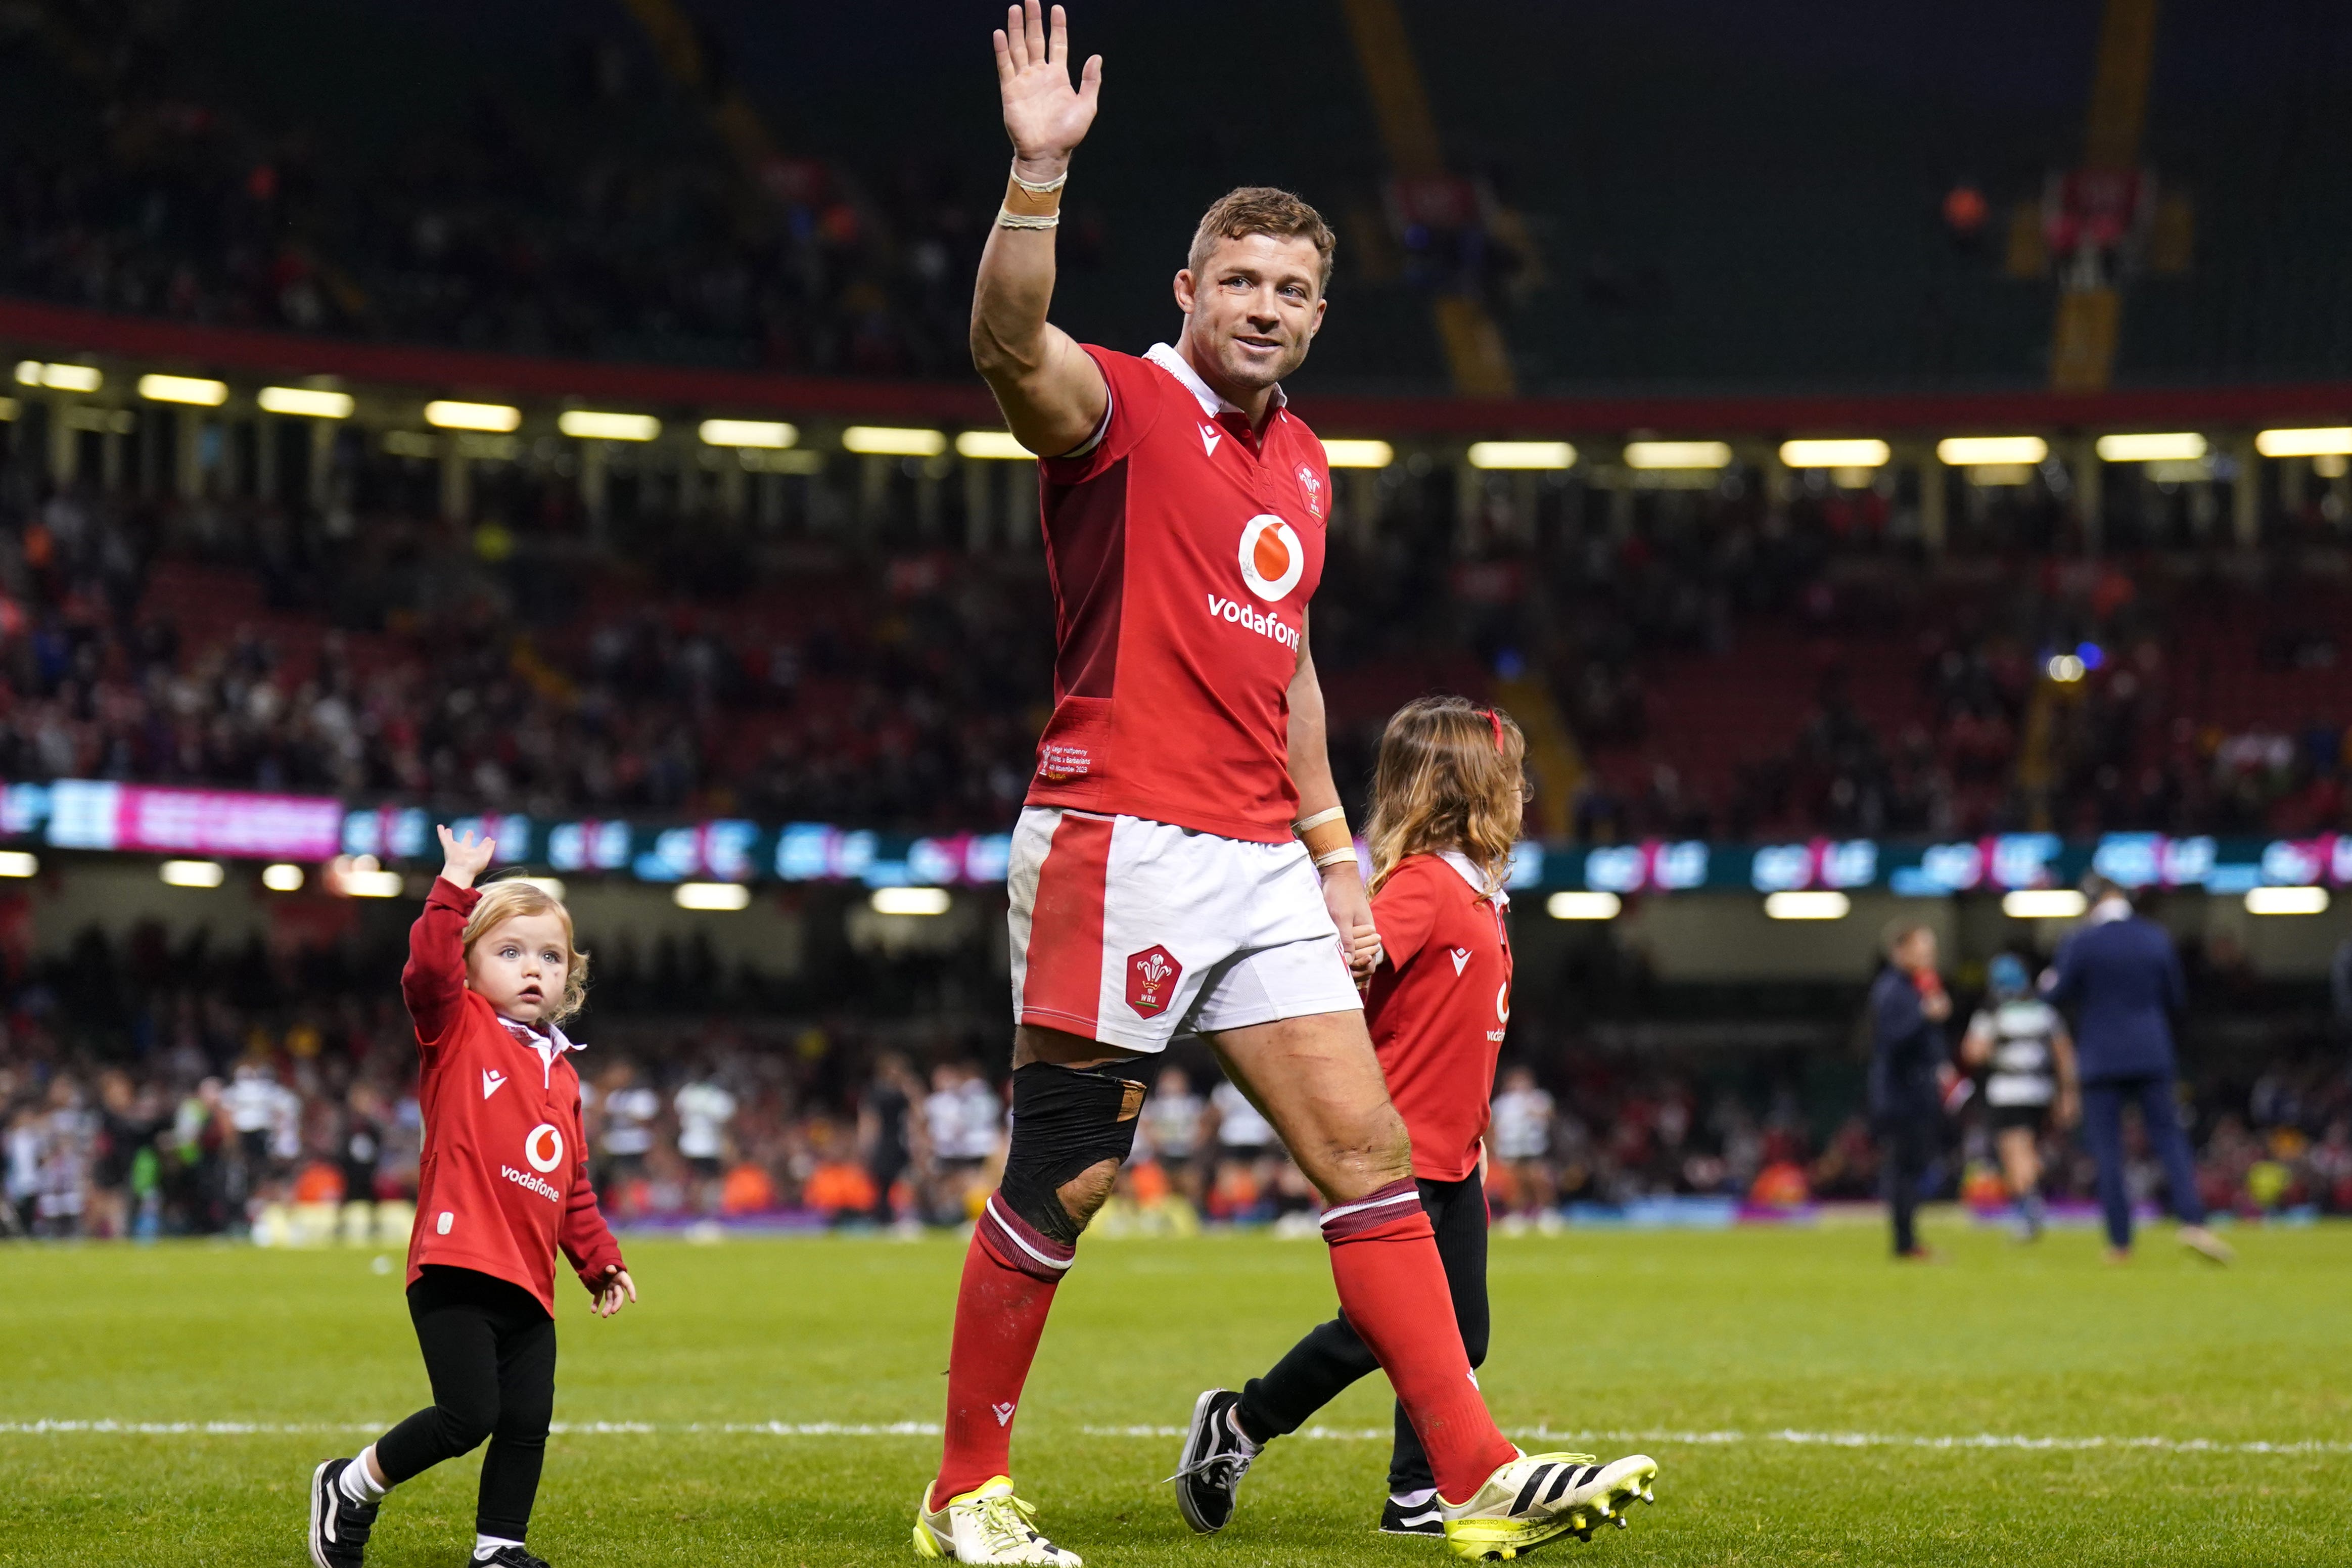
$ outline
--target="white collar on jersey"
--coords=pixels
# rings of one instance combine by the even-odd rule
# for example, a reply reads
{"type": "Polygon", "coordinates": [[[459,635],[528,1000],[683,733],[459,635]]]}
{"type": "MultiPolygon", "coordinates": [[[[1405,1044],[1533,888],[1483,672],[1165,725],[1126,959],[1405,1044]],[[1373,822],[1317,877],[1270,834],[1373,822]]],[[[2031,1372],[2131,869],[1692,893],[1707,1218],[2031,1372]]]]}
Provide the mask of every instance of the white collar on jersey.
{"type": "Polygon", "coordinates": [[[517,1044],[528,1043],[540,1056],[542,1061],[543,1087],[551,1071],[552,1061],[568,1052],[584,1049],[584,1045],[571,1040],[559,1026],[552,1024],[535,1026],[496,1015],[511,1037],[519,1029],[530,1036],[528,1042],[519,1038],[517,1044]]]}
{"type": "Polygon", "coordinates": [[[1509,903],[1507,892],[1499,887],[1490,888],[1486,875],[1459,849],[1449,849],[1440,853],[1439,858],[1454,869],[1483,898],[1491,898],[1498,910],[1507,910],[1509,903]]]}
{"type": "MultiPolygon", "coordinates": [[[[1224,413],[1240,414],[1245,412],[1211,388],[1178,350],[1164,342],[1153,344],[1143,357],[1166,371],[1180,382],[1199,402],[1205,415],[1213,419],[1224,413]]],[[[1286,406],[1286,395],[1278,383],[1271,392],[1271,407],[1276,411],[1286,406]]]]}

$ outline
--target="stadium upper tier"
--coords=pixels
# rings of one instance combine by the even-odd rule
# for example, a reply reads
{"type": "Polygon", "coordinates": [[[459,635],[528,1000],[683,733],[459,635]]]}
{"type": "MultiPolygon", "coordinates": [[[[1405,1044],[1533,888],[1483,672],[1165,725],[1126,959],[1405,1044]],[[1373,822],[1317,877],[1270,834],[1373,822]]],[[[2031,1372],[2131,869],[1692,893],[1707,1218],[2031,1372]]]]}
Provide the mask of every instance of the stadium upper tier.
{"type": "MultiPolygon", "coordinates": [[[[1399,47],[1358,58],[1343,6],[1291,0],[1251,15],[1301,49],[1274,82],[1232,69],[1227,40],[1182,12],[1103,4],[1073,16],[1080,49],[1105,53],[1113,82],[1071,184],[1056,316],[1084,337],[1138,350],[1173,326],[1166,286],[1201,207],[1235,183],[1285,183],[1321,205],[1342,234],[1332,323],[1298,389],[1319,395],[1442,395],[1464,384],[1433,299],[1484,310],[1503,351],[1496,384],[1532,396],[1675,391],[1962,391],[2048,385],[2061,279],[2117,286],[2116,385],[2305,382],[2352,376],[2352,323],[2337,278],[2352,201],[2322,149],[2352,134],[2344,58],[2352,12],[2167,8],[2117,237],[2086,264],[2077,184],[2095,8],[2007,5],[1962,34],[1903,6],[1805,27],[1722,0],[1664,7],[1408,9],[1399,47]],[[1399,175],[1397,129],[1379,107],[1407,89],[1426,100],[1429,174],[1399,175]]],[[[982,16],[942,0],[898,7],[882,31],[864,9],[514,0],[494,6],[170,6],[100,0],[8,23],[18,47],[0,53],[0,293],[187,321],[279,328],[352,340],[606,361],[963,383],[969,282],[1003,172],[982,16]]]]}

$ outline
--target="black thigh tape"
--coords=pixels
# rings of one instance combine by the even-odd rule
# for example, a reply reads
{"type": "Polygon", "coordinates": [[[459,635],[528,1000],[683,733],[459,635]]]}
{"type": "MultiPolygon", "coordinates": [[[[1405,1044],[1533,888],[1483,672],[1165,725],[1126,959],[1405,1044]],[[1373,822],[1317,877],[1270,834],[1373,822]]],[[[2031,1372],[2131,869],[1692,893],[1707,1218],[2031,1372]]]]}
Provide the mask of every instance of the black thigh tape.
{"type": "Polygon", "coordinates": [[[1000,1193],[1014,1213],[1044,1234],[1066,1245],[1074,1245],[1082,1226],[1067,1214],[1057,1193],[1060,1185],[1104,1161],[1123,1163],[1132,1149],[1146,1087],[1117,1063],[1079,1069],[1037,1061],[1018,1068],[1013,1076],[1013,1121],[1010,1143],[1000,1193]]]}

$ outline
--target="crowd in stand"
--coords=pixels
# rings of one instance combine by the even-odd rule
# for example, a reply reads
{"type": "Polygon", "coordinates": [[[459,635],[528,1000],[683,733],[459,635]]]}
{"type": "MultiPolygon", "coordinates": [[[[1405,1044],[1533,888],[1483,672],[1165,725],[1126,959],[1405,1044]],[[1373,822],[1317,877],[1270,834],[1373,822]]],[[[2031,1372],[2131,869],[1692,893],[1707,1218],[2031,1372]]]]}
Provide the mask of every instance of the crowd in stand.
{"type": "MultiPolygon", "coordinates": [[[[404,1071],[311,1055],[299,1034],[270,1050],[255,1042],[225,1071],[175,1050],[163,1062],[91,1067],[12,1054],[0,1077],[6,1207],[0,1232],[33,1237],[287,1234],[284,1210],[324,1209],[334,1215],[320,1235],[382,1240],[404,1231],[415,1184],[419,1112],[404,1071]],[[382,1217],[353,1220],[350,1205],[385,1205],[382,1217]]],[[[621,1056],[593,1066],[588,1118],[606,1210],[628,1224],[722,1220],[911,1226],[963,1224],[998,1177],[1004,1142],[1003,1089],[970,1061],[952,1061],[917,1080],[903,1058],[886,1055],[851,1102],[814,1106],[798,1100],[778,1052],[704,1052],[686,1041],[660,1066],[621,1056]]],[[[1880,1189],[1875,1143],[1858,1116],[1815,1134],[1787,1089],[1760,1103],[1679,1077],[1590,1064],[1551,1074],[1558,1094],[1524,1066],[1508,1068],[1496,1101],[1488,1179],[1494,1208],[1510,1223],[1550,1227],[1568,1215],[1673,1196],[1723,1198],[1758,1213],[1801,1213],[1817,1201],[1873,1200],[1880,1189]]],[[[1318,1198],[1246,1101],[1220,1078],[1203,1094],[1195,1077],[1172,1068],[1161,1073],[1108,1223],[1186,1231],[1203,1222],[1274,1222],[1319,1210],[1318,1198]]],[[[2201,1197],[2217,1213],[2352,1213],[2352,1090],[2334,1062],[2273,1067],[2241,1102],[2199,1106],[2201,1197]]],[[[1938,1189],[1998,1211],[2005,1205],[1983,1129],[1966,1121],[1936,1178],[1938,1189]]],[[[2051,1136],[2053,1196],[2089,1202],[2094,1176],[2086,1157],[2062,1134],[2051,1136]]],[[[2161,1173],[2143,1149],[2132,1170],[2137,1196],[2153,1197],[2161,1173]]]]}
{"type": "Polygon", "coordinates": [[[916,169],[869,181],[813,156],[769,156],[751,168],[709,127],[693,95],[667,91],[649,57],[583,32],[570,47],[571,65],[527,107],[484,81],[462,112],[434,117],[429,132],[388,137],[377,155],[269,118],[258,104],[226,95],[205,69],[207,16],[198,7],[97,4],[53,18],[33,44],[65,57],[55,79],[88,121],[86,131],[14,145],[0,197],[0,291],[125,312],[523,353],[766,366],[784,371],[934,376],[964,365],[965,314],[986,208],[938,173],[916,169]]]}
{"type": "MultiPolygon", "coordinates": [[[[194,783],[417,800],[440,809],[831,819],[914,830],[1000,827],[1024,791],[1050,678],[1050,599],[1034,551],[855,552],[765,572],[740,540],[707,589],[653,585],[625,552],[575,563],[550,605],[544,564],[523,569],[397,513],[372,518],[362,543],[259,503],[170,503],[37,483],[21,452],[0,486],[0,775],[194,783]],[[264,624],[199,622],[154,585],[183,563],[242,578],[264,624]]],[[[1700,528],[1665,521],[1625,537],[1561,519],[1545,542],[1428,593],[1448,566],[1449,528],[1395,507],[1370,540],[1335,537],[1316,631],[1343,786],[1357,782],[1382,708],[1343,696],[1354,673],[1475,660],[1504,675],[1537,663],[1589,765],[1580,795],[1552,819],[1586,841],[1798,833],[1946,838],[2006,830],[2320,833],[2347,825],[2352,769],[2341,707],[2317,707],[2295,722],[2215,719],[2200,708],[2218,680],[2334,666],[2343,599],[2318,586],[2258,645],[2185,643],[2217,615],[2278,601],[2286,578],[2232,583],[2048,563],[1957,585],[1909,559],[1845,544],[1801,506],[1777,520],[1727,503],[1700,528]],[[1709,780],[1689,777],[1654,742],[1668,704],[1752,661],[1751,644],[1804,660],[1768,678],[1811,698],[1779,741],[1709,780]],[[2060,700],[2049,697],[2049,648],[2105,649],[2060,700]]]]}
{"type": "MultiPolygon", "coordinates": [[[[92,931],[64,957],[36,963],[14,952],[0,1042],[0,1228],[37,1237],[253,1234],[266,1240],[398,1238],[415,1187],[419,1132],[414,1045],[392,984],[398,948],[352,938],[322,950],[263,944],[220,953],[145,926],[120,947],[92,931]]],[[[947,984],[896,1019],[854,1000],[890,977],[852,973],[835,1005],[794,1016],[717,983],[691,955],[608,949],[597,1014],[581,1027],[588,1135],[607,1210],[627,1223],[961,1225],[997,1179],[1006,1135],[1003,1044],[994,1009],[947,984]]],[[[1613,1047],[1531,1001],[1518,1010],[1487,1138],[1494,1205],[1514,1226],[1668,1197],[1706,1197],[1769,1215],[1876,1195],[1880,1173],[1853,1064],[1818,1051],[1739,1058],[1613,1047]]],[[[2285,1018],[2256,1067],[2228,1052],[2188,1079],[2204,1199],[2221,1213],[2352,1213],[2352,1083],[2341,1052],[2285,1018]]],[[[1187,1047],[1160,1066],[1107,1227],[1168,1230],[1312,1216],[1318,1202],[1265,1121],[1207,1058],[1187,1047]]],[[[1937,1189],[1999,1207],[1984,1126],[1969,1113],[1953,1122],[1937,1189]]],[[[2087,1198],[2093,1172],[2067,1133],[2050,1133],[2047,1163],[2053,1198],[2087,1198]]],[[[2206,955],[2195,954],[2193,991],[2244,1019],[2246,1001],[2206,955]]],[[[2336,1022],[2352,1038],[2352,943],[2347,947],[2336,1022]]],[[[2159,1178],[2145,1156],[2133,1168],[2144,1196],[2159,1178]]]]}

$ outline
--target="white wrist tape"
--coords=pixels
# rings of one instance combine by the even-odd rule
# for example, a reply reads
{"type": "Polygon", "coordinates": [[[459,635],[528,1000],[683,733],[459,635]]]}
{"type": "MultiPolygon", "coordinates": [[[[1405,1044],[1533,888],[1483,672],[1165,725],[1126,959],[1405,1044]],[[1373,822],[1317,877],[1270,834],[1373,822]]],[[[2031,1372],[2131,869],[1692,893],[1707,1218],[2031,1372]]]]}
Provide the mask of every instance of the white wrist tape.
{"type": "Polygon", "coordinates": [[[1318,869],[1339,864],[1359,865],[1358,857],[1352,845],[1347,847],[1330,850],[1314,858],[1313,865],[1318,869]]]}
{"type": "Polygon", "coordinates": [[[1293,823],[1294,832],[1301,835],[1327,822],[1346,817],[1343,806],[1334,806],[1293,823]]]}
{"type": "Polygon", "coordinates": [[[1001,205],[995,226],[1012,229],[1047,230],[1057,228],[1059,222],[1058,214],[1042,215],[1016,215],[1001,205]]]}
{"type": "Polygon", "coordinates": [[[1016,167],[1008,174],[1013,183],[1025,192],[1034,195],[1042,195],[1051,194],[1064,187],[1068,177],[1066,169],[1062,174],[1048,182],[1039,183],[1028,181],[1020,176],[1016,167]]]}

